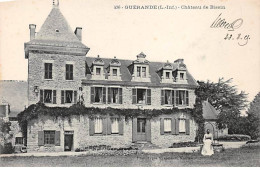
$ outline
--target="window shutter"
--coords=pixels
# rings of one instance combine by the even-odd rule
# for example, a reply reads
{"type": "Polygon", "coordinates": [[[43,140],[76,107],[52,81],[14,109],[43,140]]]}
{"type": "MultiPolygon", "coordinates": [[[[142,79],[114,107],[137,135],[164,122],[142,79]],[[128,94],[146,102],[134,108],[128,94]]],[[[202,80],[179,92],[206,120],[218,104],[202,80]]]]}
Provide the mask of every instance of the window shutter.
{"type": "Polygon", "coordinates": [[[146,119],[146,140],[149,142],[151,142],[151,123],[150,119],[146,119]]]}
{"type": "Polygon", "coordinates": [[[56,101],[56,90],[53,90],[53,104],[54,104],[58,103],[56,101]]]}
{"type": "Polygon", "coordinates": [[[122,88],[119,88],[119,104],[122,104],[122,88]]]}
{"type": "Polygon", "coordinates": [[[94,97],[95,93],[94,95],[95,91],[95,87],[91,87],[91,103],[94,103],[95,95],[94,97]]]}
{"type": "Polygon", "coordinates": [[[107,117],[107,135],[111,135],[111,117],[107,117]]]}
{"type": "Polygon", "coordinates": [[[189,106],[189,91],[186,91],[186,105],[189,106]]]}
{"type": "Polygon", "coordinates": [[[176,134],[176,119],[172,118],[171,121],[171,134],[174,135],[176,134]]]}
{"type": "Polygon", "coordinates": [[[44,131],[38,131],[38,146],[43,146],[44,144],[44,131]]]}
{"type": "Polygon", "coordinates": [[[188,119],[185,120],[185,125],[186,135],[189,135],[190,133],[190,120],[188,119]]]}
{"type": "Polygon", "coordinates": [[[111,96],[112,96],[111,92],[112,92],[110,87],[108,87],[108,96],[107,103],[110,104],[111,102],[111,96]]]}
{"type": "Polygon", "coordinates": [[[151,105],[151,89],[147,89],[147,105],[151,105]]]}
{"type": "Polygon", "coordinates": [[[106,103],[106,87],[101,88],[104,90],[102,90],[103,92],[102,96],[103,98],[103,103],[106,103]]]}
{"type": "Polygon", "coordinates": [[[70,74],[70,79],[73,80],[73,65],[71,65],[70,74]]]}
{"type": "Polygon", "coordinates": [[[172,92],[172,105],[175,106],[175,94],[173,89],[172,92]]]}
{"type": "Polygon", "coordinates": [[[137,89],[133,88],[132,91],[132,103],[135,104],[137,103],[137,89]]]}
{"type": "Polygon", "coordinates": [[[55,131],[55,144],[56,146],[60,146],[60,131],[55,131]]]}
{"type": "Polygon", "coordinates": [[[176,120],[176,124],[175,128],[176,126],[175,131],[176,129],[175,134],[178,135],[179,133],[179,119],[174,119],[176,120]]]}
{"type": "Polygon", "coordinates": [[[102,118],[102,133],[103,135],[107,135],[107,118],[102,118]]]}
{"type": "Polygon", "coordinates": [[[177,89],[176,94],[176,106],[180,105],[179,104],[179,91],[177,89]]]}
{"type": "Polygon", "coordinates": [[[52,79],[52,64],[50,64],[49,73],[49,78],[52,79]]]}
{"type": "Polygon", "coordinates": [[[133,142],[136,142],[137,140],[137,118],[133,118],[132,127],[132,138],[133,142]]]}
{"type": "Polygon", "coordinates": [[[124,131],[124,122],[122,118],[120,119],[119,120],[119,135],[123,135],[124,131]]]}
{"type": "Polygon", "coordinates": [[[40,102],[44,103],[43,102],[44,98],[43,94],[43,90],[40,90],[40,102]]]}
{"type": "Polygon", "coordinates": [[[64,104],[65,97],[64,94],[64,90],[61,90],[61,104],[64,104]]]}
{"type": "Polygon", "coordinates": [[[161,118],[160,121],[160,134],[163,135],[164,135],[164,118],[161,118]]]}
{"type": "Polygon", "coordinates": [[[165,90],[161,90],[161,105],[164,105],[165,103],[165,90]]]}
{"type": "Polygon", "coordinates": [[[94,119],[89,118],[89,135],[92,136],[94,135],[94,119]]]}
{"type": "Polygon", "coordinates": [[[76,105],[77,101],[77,91],[74,91],[74,102],[76,105]]]}
{"type": "Polygon", "coordinates": [[[69,78],[69,66],[70,65],[66,64],[66,80],[70,79],[69,78]]]}

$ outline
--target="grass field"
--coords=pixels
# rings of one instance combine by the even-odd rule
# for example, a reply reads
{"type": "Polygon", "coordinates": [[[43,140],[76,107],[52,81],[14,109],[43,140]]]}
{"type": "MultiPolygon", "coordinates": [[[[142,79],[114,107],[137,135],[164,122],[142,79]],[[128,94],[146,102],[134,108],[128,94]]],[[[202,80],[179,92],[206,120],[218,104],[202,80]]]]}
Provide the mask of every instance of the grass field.
{"type": "Polygon", "coordinates": [[[190,167],[207,166],[212,166],[216,167],[223,166],[227,167],[234,166],[234,167],[241,166],[245,167],[256,166],[260,166],[260,146],[255,146],[250,148],[228,149],[220,153],[216,153],[210,157],[205,157],[197,153],[174,153],[152,154],[142,154],[126,156],[74,156],[52,157],[4,157],[0,158],[0,166],[16,166],[14,167],[21,166],[57,166],[62,167],[75,166],[80,167],[84,166],[93,167],[119,167],[130,167],[134,166],[141,167],[162,166],[167,167],[171,166],[173,167],[186,166],[190,167]]]}

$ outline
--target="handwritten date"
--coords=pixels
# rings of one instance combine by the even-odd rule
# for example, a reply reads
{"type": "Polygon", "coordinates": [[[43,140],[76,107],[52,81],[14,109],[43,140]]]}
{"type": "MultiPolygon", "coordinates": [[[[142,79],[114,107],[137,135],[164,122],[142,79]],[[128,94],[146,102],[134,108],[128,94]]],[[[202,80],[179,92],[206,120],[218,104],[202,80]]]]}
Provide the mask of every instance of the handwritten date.
{"type": "Polygon", "coordinates": [[[227,33],[224,39],[225,40],[233,40],[238,41],[238,45],[243,46],[247,44],[250,39],[250,35],[243,35],[240,33],[236,35],[235,34],[231,34],[227,33]]]}

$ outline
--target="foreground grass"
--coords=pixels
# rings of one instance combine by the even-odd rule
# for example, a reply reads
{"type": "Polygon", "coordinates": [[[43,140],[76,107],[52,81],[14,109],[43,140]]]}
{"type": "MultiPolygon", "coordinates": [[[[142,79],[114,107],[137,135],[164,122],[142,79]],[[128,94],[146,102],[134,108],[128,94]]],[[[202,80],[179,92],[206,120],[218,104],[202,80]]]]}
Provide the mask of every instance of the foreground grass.
{"type": "Polygon", "coordinates": [[[94,167],[107,166],[114,167],[118,166],[123,167],[131,167],[133,166],[138,167],[143,166],[147,167],[156,166],[189,166],[187,167],[196,166],[216,166],[214,167],[223,166],[242,166],[246,167],[253,166],[260,166],[260,146],[256,146],[250,148],[230,149],[223,151],[225,152],[217,153],[210,157],[205,157],[197,153],[174,153],[152,154],[142,154],[126,156],[74,156],[52,157],[6,157],[0,158],[0,166],[60,166],[64,167],[71,166],[87,166],[94,167]]]}

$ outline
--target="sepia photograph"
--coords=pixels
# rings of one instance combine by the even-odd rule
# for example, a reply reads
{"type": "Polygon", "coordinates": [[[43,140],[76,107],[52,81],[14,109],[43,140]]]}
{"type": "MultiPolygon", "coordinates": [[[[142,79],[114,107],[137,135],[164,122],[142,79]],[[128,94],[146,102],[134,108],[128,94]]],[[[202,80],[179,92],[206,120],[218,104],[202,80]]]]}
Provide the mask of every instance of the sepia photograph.
{"type": "Polygon", "coordinates": [[[254,0],[92,0],[0,0],[0,167],[210,167],[260,167],[260,0],[254,0]]]}

